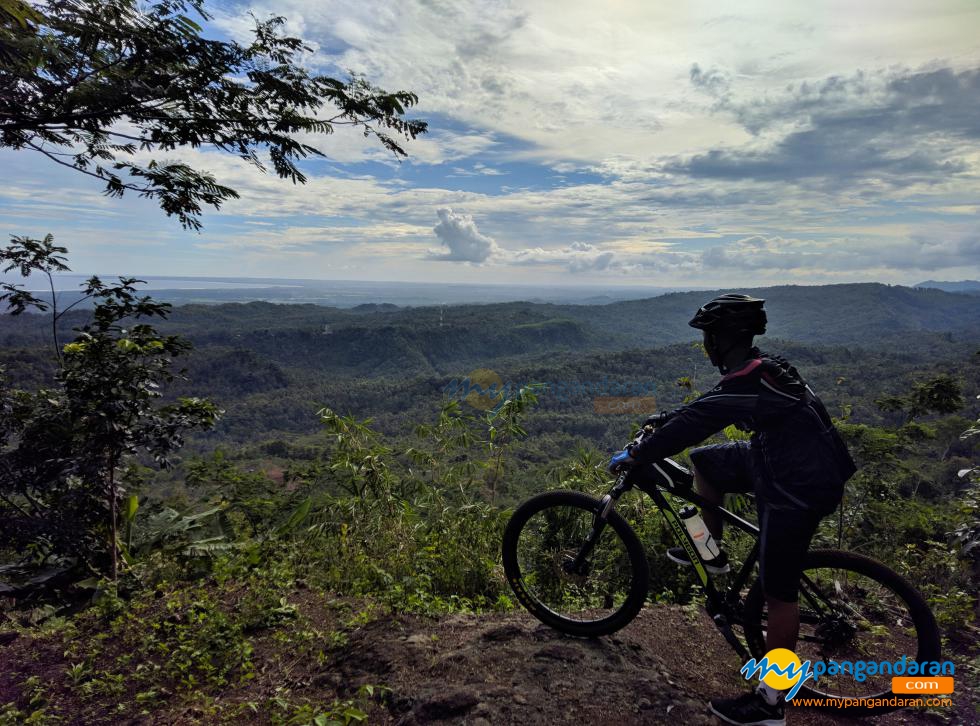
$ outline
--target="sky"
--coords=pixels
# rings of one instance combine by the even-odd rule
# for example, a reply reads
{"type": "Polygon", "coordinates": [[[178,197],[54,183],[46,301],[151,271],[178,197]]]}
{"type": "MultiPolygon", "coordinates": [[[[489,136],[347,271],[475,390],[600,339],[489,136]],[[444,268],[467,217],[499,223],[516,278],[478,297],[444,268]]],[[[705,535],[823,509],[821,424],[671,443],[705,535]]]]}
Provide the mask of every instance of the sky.
{"type": "Polygon", "coordinates": [[[250,16],[285,15],[288,30],[312,44],[305,64],[331,76],[349,69],[388,90],[412,90],[420,98],[411,115],[429,121],[430,133],[405,145],[409,158],[401,162],[353,129],[341,129],[317,143],[327,157],[303,164],[310,183],[299,187],[214,150],[198,149],[170,155],[209,170],[242,196],[204,214],[201,233],[186,231],[147,200],[105,198],[97,181],[61,168],[29,151],[0,152],[0,232],[38,236],[50,232],[69,249],[72,268],[84,273],[540,284],[721,287],[873,281],[896,284],[980,278],[980,2],[969,0],[662,2],[647,0],[512,2],[496,0],[259,0],[251,3],[211,2],[210,36],[248,40],[250,16]]]}

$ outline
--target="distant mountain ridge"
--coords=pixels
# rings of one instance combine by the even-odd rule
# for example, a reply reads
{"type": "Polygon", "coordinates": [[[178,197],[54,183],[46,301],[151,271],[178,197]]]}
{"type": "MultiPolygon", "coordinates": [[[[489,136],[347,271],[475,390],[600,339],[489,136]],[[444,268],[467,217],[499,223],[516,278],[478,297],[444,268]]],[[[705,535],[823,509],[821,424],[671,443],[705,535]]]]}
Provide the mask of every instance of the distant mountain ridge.
{"type": "MultiPolygon", "coordinates": [[[[769,322],[767,336],[811,344],[843,344],[874,345],[876,341],[919,332],[952,332],[980,334],[980,305],[974,297],[930,288],[914,288],[873,283],[849,283],[817,286],[786,285],[761,288],[733,288],[726,290],[671,293],[647,300],[622,301],[603,306],[556,306],[564,316],[586,322],[605,330],[622,330],[625,322],[629,322],[638,346],[649,346],[691,340],[693,331],[687,324],[701,303],[723,292],[742,292],[766,299],[769,322]]],[[[914,338],[909,338],[906,344],[914,344],[914,338]]]]}
{"type": "Polygon", "coordinates": [[[974,294],[980,294],[980,281],[974,280],[950,281],[940,281],[928,280],[915,285],[916,288],[928,288],[939,289],[948,292],[952,292],[974,294]]]}
{"type": "MultiPolygon", "coordinates": [[[[177,306],[160,330],[184,335],[199,348],[248,349],[274,364],[367,377],[388,374],[431,374],[483,364],[496,359],[566,351],[589,352],[647,349],[698,341],[700,335],[687,324],[699,305],[722,291],[674,292],[650,298],[593,305],[520,302],[413,307],[369,304],[345,309],[308,304],[275,304],[266,302],[177,306]]],[[[820,286],[781,286],[740,290],[766,299],[769,319],[768,337],[810,345],[843,345],[888,349],[897,353],[910,347],[927,347],[929,338],[939,334],[960,340],[980,339],[980,306],[976,297],[933,289],[861,283],[820,286]]],[[[46,344],[46,329],[32,316],[0,317],[0,346],[10,349],[46,344]]],[[[88,312],[76,309],[63,319],[63,339],[71,339],[71,328],[87,318],[88,312]]]]}
{"type": "MultiPolygon", "coordinates": [[[[281,279],[272,278],[206,277],[134,275],[147,283],[144,288],[157,300],[177,305],[239,303],[262,301],[283,304],[313,304],[342,308],[389,304],[404,306],[420,306],[499,303],[515,300],[560,303],[590,304],[651,297],[668,292],[693,289],[687,286],[566,284],[562,285],[537,285],[491,281],[483,283],[281,279]]],[[[64,306],[80,299],[79,287],[92,276],[73,273],[55,275],[55,287],[64,306]]],[[[28,289],[47,293],[48,280],[35,278],[28,281],[28,289]]],[[[0,281],[22,283],[20,278],[0,272],[0,281]]],[[[114,279],[116,275],[100,274],[101,279],[114,279]]]]}

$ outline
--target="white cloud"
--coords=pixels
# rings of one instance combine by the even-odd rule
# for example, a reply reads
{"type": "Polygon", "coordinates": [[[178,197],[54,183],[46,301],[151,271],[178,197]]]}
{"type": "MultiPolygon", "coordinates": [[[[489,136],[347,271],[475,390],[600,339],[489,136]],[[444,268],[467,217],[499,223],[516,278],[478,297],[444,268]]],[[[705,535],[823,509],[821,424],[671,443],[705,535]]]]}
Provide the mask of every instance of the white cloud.
{"type": "Polygon", "coordinates": [[[741,239],[728,245],[711,247],[703,252],[702,261],[705,270],[719,269],[733,272],[758,271],[773,273],[792,271],[820,276],[833,275],[856,270],[878,270],[928,272],[944,269],[966,268],[980,260],[980,235],[975,227],[942,225],[916,232],[903,238],[880,240],[867,239],[856,245],[852,237],[819,242],[811,240],[756,236],[741,239]]]}
{"type": "Polygon", "coordinates": [[[499,250],[493,239],[479,232],[473,218],[468,215],[455,213],[451,208],[441,208],[437,210],[439,221],[432,230],[449,251],[431,253],[432,259],[474,263],[478,264],[486,261],[499,250]]]}
{"type": "Polygon", "coordinates": [[[604,271],[615,267],[617,263],[615,252],[608,250],[602,250],[590,244],[582,242],[575,242],[566,247],[554,249],[532,248],[518,250],[507,254],[506,259],[511,264],[523,266],[527,265],[561,267],[570,272],[575,273],[604,271]]]}
{"type": "Polygon", "coordinates": [[[731,270],[781,270],[801,268],[810,263],[812,267],[817,267],[816,260],[823,256],[818,251],[802,251],[798,242],[785,240],[779,237],[766,238],[758,235],[754,235],[737,241],[729,245],[711,247],[704,251],[702,261],[705,268],[717,268],[731,270]]]}

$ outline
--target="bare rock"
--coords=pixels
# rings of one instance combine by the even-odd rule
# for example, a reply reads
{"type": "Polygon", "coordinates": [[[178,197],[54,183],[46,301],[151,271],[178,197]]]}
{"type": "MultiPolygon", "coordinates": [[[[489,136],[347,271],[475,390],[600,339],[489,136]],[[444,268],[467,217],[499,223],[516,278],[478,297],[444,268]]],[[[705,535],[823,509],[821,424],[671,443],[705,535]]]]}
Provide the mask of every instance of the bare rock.
{"type": "Polygon", "coordinates": [[[431,720],[438,720],[451,718],[463,715],[480,703],[480,699],[474,691],[460,690],[445,696],[435,698],[424,702],[415,709],[415,714],[418,720],[423,722],[431,720]]]}
{"type": "Polygon", "coordinates": [[[482,634],[482,638],[487,641],[504,641],[513,639],[524,634],[524,629],[515,624],[508,624],[490,629],[482,634]]]}
{"type": "Polygon", "coordinates": [[[549,659],[571,662],[577,662],[583,658],[583,654],[580,649],[569,645],[555,644],[543,647],[534,654],[534,658],[549,659]]]}

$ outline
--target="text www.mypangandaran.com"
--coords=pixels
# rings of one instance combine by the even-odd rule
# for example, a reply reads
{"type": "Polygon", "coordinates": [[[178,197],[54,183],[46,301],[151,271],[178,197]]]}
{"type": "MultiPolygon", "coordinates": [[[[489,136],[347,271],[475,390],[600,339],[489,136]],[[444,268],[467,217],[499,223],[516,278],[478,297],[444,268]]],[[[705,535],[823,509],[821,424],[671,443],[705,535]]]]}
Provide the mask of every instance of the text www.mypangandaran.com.
{"type": "Polygon", "coordinates": [[[795,698],[792,703],[805,707],[832,707],[844,709],[849,708],[867,708],[884,706],[903,707],[949,707],[953,705],[951,698],[941,698],[905,697],[895,696],[893,697],[867,698],[835,698],[831,697],[817,698],[795,698]]]}

